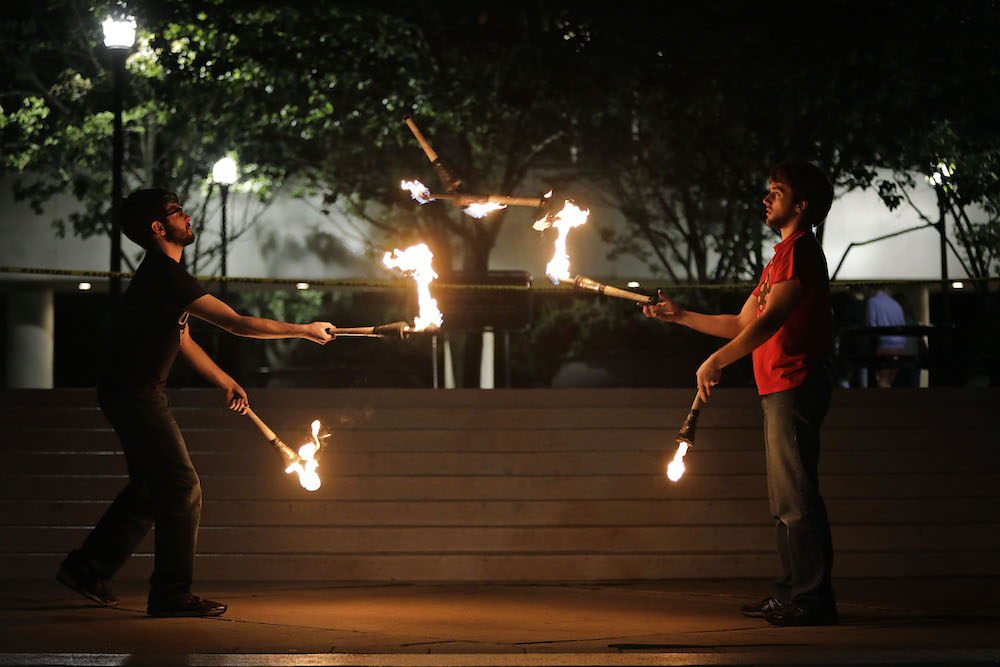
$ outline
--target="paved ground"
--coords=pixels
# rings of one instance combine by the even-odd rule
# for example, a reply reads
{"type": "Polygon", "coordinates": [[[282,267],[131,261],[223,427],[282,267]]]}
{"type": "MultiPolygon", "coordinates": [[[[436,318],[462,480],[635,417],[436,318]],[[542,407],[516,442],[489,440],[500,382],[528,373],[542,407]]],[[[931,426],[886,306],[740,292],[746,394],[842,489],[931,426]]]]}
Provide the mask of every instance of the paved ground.
{"type": "Polygon", "coordinates": [[[743,618],[737,606],[766,592],[762,581],[705,581],[641,583],[614,585],[378,585],[201,584],[199,594],[229,603],[229,613],[217,619],[155,619],[145,616],[144,587],[135,583],[117,586],[122,602],[118,609],[99,608],[52,582],[5,582],[0,600],[0,664],[46,665],[167,664],[192,665],[430,665],[875,664],[1000,664],[1000,580],[853,580],[837,582],[842,625],[822,628],[773,628],[763,620],[743,618]]]}

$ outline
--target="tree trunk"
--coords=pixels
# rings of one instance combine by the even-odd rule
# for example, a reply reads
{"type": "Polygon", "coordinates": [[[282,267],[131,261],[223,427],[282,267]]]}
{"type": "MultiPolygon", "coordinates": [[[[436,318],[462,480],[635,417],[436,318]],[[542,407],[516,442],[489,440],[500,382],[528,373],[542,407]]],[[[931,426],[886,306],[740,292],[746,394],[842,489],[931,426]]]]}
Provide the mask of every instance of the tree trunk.
{"type": "MultiPolygon", "coordinates": [[[[489,269],[489,259],[492,243],[488,235],[484,233],[476,235],[465,244],[463,256],[463,270],[471,281],[477,281],[477,276],[481,276],[485,279],[489,269]]],[[[471,388],[478,388],[480,384],[480,378],[482,347],[482,331],[478,329],[465,332],[462,359],[462,375],[461,386],[471,388]]]]}

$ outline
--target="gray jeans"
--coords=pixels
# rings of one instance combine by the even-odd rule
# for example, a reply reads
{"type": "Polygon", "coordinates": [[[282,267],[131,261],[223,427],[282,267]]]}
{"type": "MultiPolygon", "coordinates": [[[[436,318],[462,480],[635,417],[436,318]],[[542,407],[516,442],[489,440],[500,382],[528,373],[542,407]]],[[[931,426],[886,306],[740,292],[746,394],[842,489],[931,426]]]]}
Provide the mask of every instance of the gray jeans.
{"type": "Polygon", "coordinates": [[[781,601],[799,603],[827,610],[834,605],[831,581],[833,552],[830,528],[825,504],[819,492],[818,467],[820,448],[820,429],[830,404],[833,382],[828,370],[823,366],[813,369],[800,387],[762,396],[768,491],[770,508],[776,527],[776,540],[782,571],[775,583],[777,598],[781,601]]]}
{"type": "Polygon", "coordinates": [[[155,523],[154,570],[150,579],[151,597],[160,600],[183,600],[190,592],[202,501],[200,481],[192,464],[184,441],[170,410],[167,397],[160,391],[129,391],[99,390],[99,404],[119,438],[128,465],[129,481],[79,548],[68,555],[63,565],[85,579],[110,579],[130,556],[155,523]]]}

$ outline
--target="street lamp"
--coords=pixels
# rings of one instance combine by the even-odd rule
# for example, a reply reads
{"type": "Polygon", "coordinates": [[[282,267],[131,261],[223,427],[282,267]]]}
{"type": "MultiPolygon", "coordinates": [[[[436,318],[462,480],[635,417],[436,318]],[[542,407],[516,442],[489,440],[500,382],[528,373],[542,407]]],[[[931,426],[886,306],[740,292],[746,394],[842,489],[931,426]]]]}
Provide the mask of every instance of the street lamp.
{"type": "Polygon", "coordinates": [[[113,107],[114,122],[113,129],[112,209],[110,270],[112,274],[109,285],[112,303],[112,314],[116,317],[120,298],[121,278],[118,274],[121,270],[121,233],[120,204],[122,196],[123,148],[122,115],[122,101],[125,82],[125,60],[135,41],[136,21],[130,17],[119,19],[108,17],[102,24],[105,45],[112,53],[114,82],[113,107]]]}
{"type": "MultiPolygon", "coordinates": [[[[224,157],[213,165],[212,180],[220,186],[221,196],[220,269],[220,276],[224,279],[227,275],[227,247],[228,243],[227,228],[227,204],[229,188],[237,179],[237,164],[231,157],[224,157]]],[[[220,291],[225,295],[225,280],[223,280],[220,286],[220,291]]]]}
{"type": "Polygon", "coordinates": [[[112,49],[130,49],[134,44],[137,25],[133,17],[126,17],[122,19],[115,19],[109,16],[102,24],[105,42],[105,46],[112,49]]]}

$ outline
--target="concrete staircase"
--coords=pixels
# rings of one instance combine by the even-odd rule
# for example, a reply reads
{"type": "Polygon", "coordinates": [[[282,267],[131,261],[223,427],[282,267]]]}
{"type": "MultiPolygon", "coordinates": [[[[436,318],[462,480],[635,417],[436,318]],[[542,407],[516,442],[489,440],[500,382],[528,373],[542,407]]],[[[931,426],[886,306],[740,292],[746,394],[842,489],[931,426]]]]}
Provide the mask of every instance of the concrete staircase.
{"type": "MultiPolygon", "coordinates": [[[[673,440],[693,397],[688,390],[322,390],[254,390],[254,410],[293,448],[307,441],[309,423],[317,417],[331,434],[321,458],[322,489],[311,493],[301,488],[247,418],[227,412],[217,390],[177,390],[169,393],[201,480],[205,497],[196,574],[202,580],[426,581],[571,581],[772,576],[777,566],[767,505],[759,401],[750,390],[718,390],[703,413],[684,479],[673,485],[663,473],[675,447],[673,440]]],[[[834,528],[837,577],[1000,575],[1000,390],[933,389],[929,390],[845,390],[837,393],[825,428],[821,480],[834,528]]],[[[65,552],[77,545],[126,481],[126,467],[116,439],[89,390],[0,390],[0,578],[50,578],[65,552]]],[[[152,568],[151,539],[147,540],[118,577],[146,578],[152,568]]]]}

